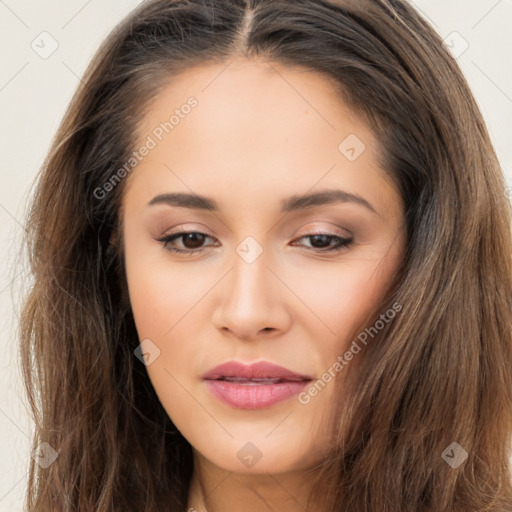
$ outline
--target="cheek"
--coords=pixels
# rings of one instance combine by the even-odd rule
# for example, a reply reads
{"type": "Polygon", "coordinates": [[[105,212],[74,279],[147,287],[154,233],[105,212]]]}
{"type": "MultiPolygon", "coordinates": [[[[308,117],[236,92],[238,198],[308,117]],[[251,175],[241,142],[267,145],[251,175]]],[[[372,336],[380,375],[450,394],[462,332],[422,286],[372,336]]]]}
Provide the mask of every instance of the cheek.
{"type": "MultiPolygon", "coordinates": [[[[154,343],[160,352],[158,358],[151,364],[147,366],[148,373],[158,394],[164,404],[171,401],[168,394],[175,395],[179,390],[179,382],[185,384],[184,379],[192,381],[199,377],[204,359],[204,323],[207,313],[204,309],[208,302],[208,291],[211,287],[207,277],[200,279],[186,271],[181,266],[177,266],[178,270],[167,268],[160,268],[157,264],[146,266],[139,263],[128,276],[130,300],[135,323],[140,340],[149,339],[154,343]]],[[[215,357],[215,347],[210,347],[208,355],[215,357]]]]}
{"type": "Polygon", "coordinates": [[[330,363],[336,358],[367,323],[369,314],[378,310],[395,278],[401,259],[401,248],[397,246],[388,252],[369,252],[364,256],[346,260],[339,264],[311,266],[307,272],[290,273],[282,280],[293,283],[293,290],[307,308],[302,307],[295,312],[303,311],[305,313],[294,320],[303,325],[308,332],[314,333],[313,339],[322,340],[322,345],[316,345],[316,349],[322,352],[324,363],[330,363]]]}
{"type": "Polygon", "coordinates": [[[160,337],[165,336],[181,321],[186,321],[186,315],[197,306],[205,297],[206,293],[210,287],[206,278],[201,281],[197,276],[188,276],[183,272],[165,271],[159,272],[157,267],[147,267],[139,266],[128,279],[130,300],[135,320],[140,333],[148,336],[152,335],[160,337]]]}
{"type": "Polygon", "coordinates": [[[171,262],[166,250],[152,240],[145,242],[143,233],[138,234],[134,231],[127,230],[125,236],[125,262],[127,282],[130,302],[138,332],[140,337],[159,338],[164,338],[183,317],[198,304],[215,281],[211,275],[212,284],[208,284],[208,271],[199,276],[196,267],[185,262],[179,263],[171,262]]]}
{"type": "Polygon", "coordinates": [[[193,397],[197,395],[204,351],[201,342],[199,322],[194,322],[195,315],[201,314],[201,299],[210,287],[186,274],[183,267],[177,266],[178,270],[171,270],[168,264],[166,270],[159,263],[147,264],[134,258],[132,267],[127,261],[127,275],[131,306],[140,341],[149,339],[157,347],[158,355],[145,369],[159,400],[170,418],[179,430],[188,434],[194,428],[196,423],[202,424],[204,412],[193,397]]]}

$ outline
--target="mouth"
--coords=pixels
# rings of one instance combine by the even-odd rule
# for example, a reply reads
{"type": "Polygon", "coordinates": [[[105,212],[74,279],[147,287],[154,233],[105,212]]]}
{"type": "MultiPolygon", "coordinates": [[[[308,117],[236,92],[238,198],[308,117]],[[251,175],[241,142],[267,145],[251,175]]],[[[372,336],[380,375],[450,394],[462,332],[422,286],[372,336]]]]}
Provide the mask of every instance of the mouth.
{"type": "Polygon", "coordinates": [[[223,377],[212,379],[204,379],[209,380],[223,381],[231,383],[236,383],[242,385],[269,385],[281,383],[292,382],[308,382],[313,379],[299,377],[275,378],[253,378],[237,377],[235,376],[231,377],[223,377]]]}
{"type": "Polygon", "coordinates": [[[302,391],[307,384],[313,380],[312,376],[297,373],[278,365],[264,361],[248,365],[235,361],[230,361],[213,368],[202,377],[213,396],[225,404],[238,409],[259,409],[266,408],[283,401],[302,391]]]}
{"type": "Polygon", "coordinates": [[[245,364],[238,361],[232,360],[219,365],[213,368],[202,376],[203,380],[224,380],[228,382],[233,382],[246,383],[251,382],[261,384],[274,384],[280,381],[292,382],[296,382],[313,380],[312,376],[295,372],[289,369],[267,361],[261,361],[250,364],[245,364]]]}

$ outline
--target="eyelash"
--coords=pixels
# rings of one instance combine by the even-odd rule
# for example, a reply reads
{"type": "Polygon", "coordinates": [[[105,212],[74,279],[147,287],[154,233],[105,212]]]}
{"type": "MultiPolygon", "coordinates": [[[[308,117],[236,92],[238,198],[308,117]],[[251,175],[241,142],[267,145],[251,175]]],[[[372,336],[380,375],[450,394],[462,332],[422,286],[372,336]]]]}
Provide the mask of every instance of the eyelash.
{"type": "MultiPolygon", "coordinates": [[[[167,246],[169,243],[186,235],[193,234],[198,234],[209,238],[213,238],[206,234],[198,231],[182,231],[157,239],[157,241],[162,243],[163,247],[170,252],[190,255],[203,252],[205,248],[185,250],[167,246]]],[[[321,249],[309,248],[318,253],[337,253],[349,248],[353,242],[353,238],[346,238],[328,233],[313,233],[308,235],[305,235],[297,239],[298,240],[305,238],[312,238],[316,236],[322,236],[337,240],[338,241],[337,246],[326,249],[321,249]]]]}

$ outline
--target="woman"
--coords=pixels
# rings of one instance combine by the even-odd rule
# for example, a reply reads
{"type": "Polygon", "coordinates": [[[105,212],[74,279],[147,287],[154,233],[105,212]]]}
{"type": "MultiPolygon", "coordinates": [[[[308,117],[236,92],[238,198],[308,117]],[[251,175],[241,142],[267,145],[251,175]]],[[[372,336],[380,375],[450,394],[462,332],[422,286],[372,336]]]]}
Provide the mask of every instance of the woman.
{"type": "Polygon", "coordinates": [[[27,495],[27,510],[312,511],[511,511],[512,489],[508,462],[512,424],[512,340],[509,321],[512,308],[510,211],[504,192],[504,180],[479,110],[458,67],[438,37],[408,4],[399,0],[199,1],[146,1],[112,32],[95,56],[69,108],[42,169],[27,226],[27,243],[35,282],[23,308],[21,344],[24,375],[37,427],[27,495]]]}

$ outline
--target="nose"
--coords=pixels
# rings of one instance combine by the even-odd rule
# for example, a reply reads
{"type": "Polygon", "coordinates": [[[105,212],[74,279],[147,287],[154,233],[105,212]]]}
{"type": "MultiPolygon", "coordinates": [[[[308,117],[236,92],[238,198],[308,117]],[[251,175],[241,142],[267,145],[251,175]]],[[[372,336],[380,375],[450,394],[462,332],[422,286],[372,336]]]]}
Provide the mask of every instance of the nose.
{"type": "Polygon", "coordinates": [[[289,327],[291,320],[286,301],[290,293],[284,284],[276,275],[276,271],[270,268],[263,252],[255,261],[248,263],[236,254],[233,261],[233,268],[223,280],[217,292],[216,308],[213,315],[213,323],[220,330],[242,340],[254,340],[261,336],[267,337],[272,333],[277,334],[286,331],[289,327]]]}

